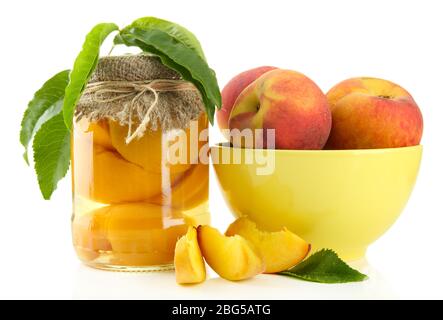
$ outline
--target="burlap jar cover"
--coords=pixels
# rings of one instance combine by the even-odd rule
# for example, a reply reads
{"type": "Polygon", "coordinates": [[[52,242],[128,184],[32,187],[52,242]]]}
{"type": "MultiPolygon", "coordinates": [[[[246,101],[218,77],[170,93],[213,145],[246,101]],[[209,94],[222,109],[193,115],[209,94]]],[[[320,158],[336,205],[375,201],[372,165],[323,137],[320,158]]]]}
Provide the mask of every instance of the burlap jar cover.
{"type": "Polygon", "coordinates": [[[129,143],[134,139],[141,138],[147,129],[167,131],[174,129],[186,129],[192,120],[197,120],[204,109],[200,93],[192,83],[182,80],[181,76],[176,72],[163,65],[158,57],[145,54],[137,55],[111,56],[100,58],[97,67],[90,80],[76,108],[75,121],[86,118],[91,122],[107,119],[117,121],[121,125],[128,126],[128,132],[125,143],[129,143]]]}

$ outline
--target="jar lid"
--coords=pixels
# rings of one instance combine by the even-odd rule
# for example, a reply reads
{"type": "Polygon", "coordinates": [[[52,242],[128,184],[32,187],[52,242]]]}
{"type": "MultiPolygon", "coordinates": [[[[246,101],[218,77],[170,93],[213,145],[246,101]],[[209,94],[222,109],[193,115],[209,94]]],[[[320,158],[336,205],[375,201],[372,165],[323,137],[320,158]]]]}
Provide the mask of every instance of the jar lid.
{"type": "Polygon", "coordinates": [[[156,56],[145,54],[138,54],[136,55],[106,56],[99,59],[96,69],[90,79],[89,83],[92,83],[106,81],[140,81],[160,79],[165,79],[178,80],[182,78],[177,72],[167,67],[161,63],[160,59],[156,56]]]}
{"type": "Polygon", "coordinates": [[[109,56],[99,59],[97,66],[76,107],[75,116],[75,122],[87,117],[88,121],[98,121],[104,119],[108,119],[119,122],[122,126],[129,125],[127,144],[135,138],[139,138],[144,135],[146,129],[167,131],[173,129],[186,129],[192,120],[197,120],[202,112],[204,112],[204,107],[200,93],[196,87],[191,83],[182,79],[180,75],[175,71],[162,64],[158,57],[145,54],[137,55],[109,56]]]}

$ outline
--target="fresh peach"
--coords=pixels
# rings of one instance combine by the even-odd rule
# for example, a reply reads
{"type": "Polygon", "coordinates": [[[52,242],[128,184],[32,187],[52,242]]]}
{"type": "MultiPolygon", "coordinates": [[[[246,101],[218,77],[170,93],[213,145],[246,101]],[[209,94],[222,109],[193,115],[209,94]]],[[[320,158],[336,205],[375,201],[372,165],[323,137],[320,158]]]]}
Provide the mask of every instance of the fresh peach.
{"type": "Polygon", "coordinates": [[[206,270],[205,265],[197,239],[197,231],[195,227],[189,227],[187,233],[178,240],[175,247],[174,264],[175,266],[176,282],[180,284],[202,283],[206,278],[206,270]]]}
{"type": "MultiPolygon", "coordinates": [[[[262,143],[264,147],[272,147],[267,140],[268,129],[275,129],[275,149],[322,149],[327,140],[331,126],[331,114],[327,99],[321,90],[314,82],[304,75],[295,71],[276,69],[262,75],[243,90],[236,100],[229,119],[229,129],[264,129],[263,141],[254,140],[254,143],[262,143]]],[[[237,139],[233,138],[233,143],[238,145],[237,139]]],[[[245,146],[244,142],[240,143],[245,146]]]]}
{"type": "Polygon", "coordinates": [[[404,89],[395,83],[381,79],[364,77],[348,79],[334,86],[327,94],[332,114],[332,130],[326,148],[331,149],[360,149],[389,148],[411,146],[419,144],[422,136],[423,126],[422,115],[418,106],[411,95],[404,89]]]}
{"type": "MultiPolygon", "coordinates": [[[[236,100],[240,93],[249,85],[255,80],[262,75],[267,72],[277,68],[270,66],[264,66],[255,68],[242,72],[233,78],[226,84],[221,93],[222,97],[222,108],[218,110],[216,114],[218,125],[220,130],[228,129],[228,123],[230,114],[236,100]]],[[[227,136],[225,137],[228,139],[230,138],[227,136]]],[[[224,134],[226,133],[222,131],[224,134]]]]}
{"type": "Polygon", "coordinates": [[[237,235],[230,237],[224,236],[216,229],[209,226],[198,226],[198,242],[203,255],[206,261],[213,270],[223,278],[234,281],[246,279],[261,273],[265,270],[265,265],[260,253],[256,247],[250,242],[242,237],[237,235]]]}
{"type": "Polygon", "coordinates": [[[225,234],[228,236],[239,235],[250,241],[260,250],[266,265],[265,273],[275,273],[286,270],[302,261],[306,257],[310,250],[310,245],[305,241],[295,234],[284,228],[280,231],[274,232],[267,232],[258,229],[255,223],[245,217],[241,217],[231,224],[225,234]]]}
{"type": "Polygon", "coordinates": [[[195,210],[184,211],[182,214],[184,221],[187,225],[192,226],[198,227],[200,225],[209,225],[211,221],[211,217],[209,211],[202,211],[206,209],[201,207],[197,207],[195,210]]]}

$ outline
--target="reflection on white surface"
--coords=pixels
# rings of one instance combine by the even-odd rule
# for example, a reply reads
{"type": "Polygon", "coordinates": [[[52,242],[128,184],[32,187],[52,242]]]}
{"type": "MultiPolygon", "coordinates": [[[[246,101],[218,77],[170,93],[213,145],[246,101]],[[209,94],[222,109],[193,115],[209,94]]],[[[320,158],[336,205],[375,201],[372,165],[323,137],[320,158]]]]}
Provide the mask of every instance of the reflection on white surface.
{"type": "Polygon", "coordinates": [[[74,275],[73,294],[73,299],[97,299],[101,298],[116,299],[244,299],[395,299],[396,297],[388,284],[380,273],[363,260],[351,264],[363,272],[369,275],[369,280],[360,283],[338,284],[322,284],[307,282],[287,277],[274,275],[261,275],[249,280],[238,282],[231,282],[220,278],[211,272],[207,281],[199,285],[181,286],[176,284],[174,272],[128,273],[122,273],[102,271],[79,265],[74,275]]]}

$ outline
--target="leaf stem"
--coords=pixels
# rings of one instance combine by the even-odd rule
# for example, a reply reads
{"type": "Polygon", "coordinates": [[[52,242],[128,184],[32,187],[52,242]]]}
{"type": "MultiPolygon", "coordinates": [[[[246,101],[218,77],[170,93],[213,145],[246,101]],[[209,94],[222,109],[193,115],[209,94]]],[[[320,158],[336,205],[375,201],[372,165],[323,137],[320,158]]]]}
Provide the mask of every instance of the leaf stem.
{"type": "Polygon", "coordinates": [[[116,46],[115,43],[111,48],[107,55],[110,56],[111,55],[113,51],[116,46]]]}

